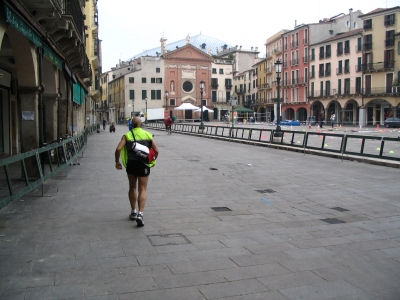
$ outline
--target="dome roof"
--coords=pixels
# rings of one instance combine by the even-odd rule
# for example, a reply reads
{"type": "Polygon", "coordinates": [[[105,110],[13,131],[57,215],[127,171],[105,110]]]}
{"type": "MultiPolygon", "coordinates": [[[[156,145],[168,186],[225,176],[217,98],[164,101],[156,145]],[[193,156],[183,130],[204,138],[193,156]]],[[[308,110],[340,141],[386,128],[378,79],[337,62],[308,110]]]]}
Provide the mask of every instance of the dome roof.
{"type": "MultiPolygon", "coordinates": [[[[190,37],[190,44],[198,48],[208,54],[211,48],[211,55],[215,55],[219,52],[232,47],[231,45],[219,39],[200,34],[190,37]]],[[[161,52],[161,42],[160,46],[143,52],[135,55],[135,56],[128,59],[128,61],[137,58],[144,56],[157,56],[157,52],[160,56],[161,52]]],[[[178,48],[186,45],[186,38],[181,40],[167,44],[167,50],[168,52],[176,50],[178,48]]]]}

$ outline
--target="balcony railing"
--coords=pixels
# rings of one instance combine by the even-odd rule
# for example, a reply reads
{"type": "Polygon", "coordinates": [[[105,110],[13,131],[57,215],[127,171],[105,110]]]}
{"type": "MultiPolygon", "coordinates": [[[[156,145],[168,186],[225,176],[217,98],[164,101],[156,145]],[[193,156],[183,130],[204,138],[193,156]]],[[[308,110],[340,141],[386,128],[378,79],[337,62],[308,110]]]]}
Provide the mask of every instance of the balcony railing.
{"type": "Polygon", "coordinates": [[[212,90],[213,89],[217,89],[219,85],[218,83],[211,83],[212,90]]]}
{"type": "Polygon", "coordinates": [[[273,69],[272,67],[269,67],[265,69],[265,73],[272,73],[273,69]]]}
{"type": "Polygon", "coordinates": [[[363,28],[365,29],[363,30],[371,30],[372,28],[372,23],[368,23],[364,24],[363,28]]]}
{"type": "Polygon", "coordinates": [[[331,74],[331,70],[327,69],[329,70],[325,70],[325,76],[330,76],[331,74]]]}
{"type": "Polygon", "coordinates": [[[362,70],[362,66],[363,65],[359,64],[355,66],[355,71],[357,72],[361,72],[362,70]]]}
{"type": "Polygon", "coordinates": [[[306,63],[308,62],[308,56],[307,55],[303,57],[303,62],[306,63]]]}
{"type": "Polygon", "coordinates": [[[288,63],[286,62],[288,61],[284,61],[283,63],[283,67],[286,68],[287,68],[288,63]]]}
{"type": "Polygon", "coordinates": [[[71,15],[77,28],[77,32],[78,32],[82,40],[83,40],[84,25],[84,17],[78,0],[70,0],[72,1],[67,1],[64,14],[67,15],[71,15]]]}
{"type": "Polygon", "coordinates": [[[394,69],[394,61],[388,61],[388,62],[370,63],[362,64],[361,67],[363,72],[374,71],[383,71],[389,69],[394,69]]]}
{"type": "Polygon", "coordinates": [[[384,26],[391,26],[395,24],[395,20],[393,19],[386,19],[384,22],[384,26]]]}
{"type": "Polygon", "coordinates": [[[291,43],[291,47],[292,49],[298,47],[298,41],[295,41],[291,43]]]}
{"type": "Polygon", "coordinates": [[[299,60],[298,59],[294,59],[292,60],[291,61],[291,66],[294,66],[299,64],[299,60]]]}
{"type": "Polygon", "coordinates": [[[285,85],[293,85],[306,84],[308,81],[308,77],[300,77],[296,78],[293,78],[288,80],[288,84],[285,85]]]}
{"type": "Polygon", "coordinates": [[[390,39],[386,39],[385,42],[385,47],[393,47],[394,45],[394,38],[388,38],[390,39]]]}
{"type": "Polygon", "coordinates": [[[282,48],[280,47],[276,47],[278,48],[273,49],[273,51],[276,55],[277,54],[282,52],[282,48]]]}
{"type": "Polygon", "coordinates": [[[343,54],[343,49],[337,49],[337,56],[342,56],[343,54]]]}
{"type": "Polygon", "coordinates": [[[231,89],[232,87],[232,85],[230,84],[225,84],[225,88],[227,89],[231,89]]]}
{"type": "Polygon", "coordinates": [[[325,75],[324,71],[319,71],[319,77],[324,77],[324,73],[325,75]]]}
{"type": "Polygon", "coordinates": [[[351,53],[350,52],[350,47],[345,47],[344,49],[344,53],[347,54],[351,53]]]}
{"type": "Polygon", "coordinates": [[[387,86],[389,87],[378,87],[370,88],[372,87],[363,88],[362,90],[362,94],[365,95],[377,95],[392,94],[394,90],[392,86],[387,86]]]}
{"type": "Polygon", "coordinates": [[[350,67],[349,66],[345,66],[344,69],[344,73],[347,74],[345,73],[350,73],[350,67]]]}
{"type": "Polygon", "coordinates": [[[259,85],[259,89],[265,89],[269,88],[269,83],[265,83],[267,84],[263,84],[259,85]]]}
{"type": "Polygon", "coordinates": [[[315,61],[315,55],[311,55],[310,57],[310,61],[315,61]]]}
{"type": "Polygon", "coordinates": [[[329,51],[328,50],[325,54],[326,59],[327,58],[330,58],[331,56],[331,52],[329,51]]]}
{"type": "Polygon", "coordinates": [[[368,51],[372,50],[372,42],[367,42],[363,44],[363,51],[368,51]]]}
{"type": "Polygon", "coordinates": [[[303,41],[304,44],[308,44],[308,38],[304,38],[303,41]]]}
{"type": "Polygon", "coordinates": [[[343,74],[343,68],[337,68],[336,70],[336,74],[339,75],[343,74]]]}
{"type": "Polygon", "coordinates": [[[309,78],[311,79],[315,78],[315,73],[314,72],[310,72],[309,78]]]}
{"type": "Polygon", "coordinates": [[[355,49],[356,53],[361,52],[362,51],[362,47],[361,44],[359,44],[355,46],[355,49]]]}
{"type": "Polygon", "coordinates": [[[320,54],[319,52],[319,59],[324,59],[325,58],[324,53],[325,52],[321,52],[320,54]]]}

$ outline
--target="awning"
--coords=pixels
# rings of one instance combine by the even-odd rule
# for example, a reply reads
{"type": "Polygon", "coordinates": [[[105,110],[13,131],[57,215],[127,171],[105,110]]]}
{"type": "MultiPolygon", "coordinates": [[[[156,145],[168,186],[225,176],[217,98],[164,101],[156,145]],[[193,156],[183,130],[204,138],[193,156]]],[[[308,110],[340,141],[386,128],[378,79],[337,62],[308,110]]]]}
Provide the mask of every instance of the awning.
{"type": "Polygon", "coordinates": [[[173,109],[176,110],[194,110],[199,108],[195,106],[190,103],[183,103],[183,104],[173,109]]]}
{"type": "Polygon", "coordinates": [[[235,108],[234,111],[237,112],[252,113],[254,113],[254,110],[248,108],[242,107],[237,107],[239,108],[235,108]]]}

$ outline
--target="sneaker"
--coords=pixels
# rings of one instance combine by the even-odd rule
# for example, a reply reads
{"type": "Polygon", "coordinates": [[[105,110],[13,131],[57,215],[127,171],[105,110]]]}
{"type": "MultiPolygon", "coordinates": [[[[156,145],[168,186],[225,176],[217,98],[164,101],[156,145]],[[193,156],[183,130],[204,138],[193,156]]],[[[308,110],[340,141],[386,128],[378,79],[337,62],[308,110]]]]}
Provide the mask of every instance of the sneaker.
{"type": "Polygon", "coordinates": [[[137,218],[137,213],[132,212],[129,216],[130,219],[132,220],[136,220],[137,218]]]}
{"type": "Polygon", "coordinates": [[[139,214],[138,213],[136,220],[138,228],[139,227],[140,227],[144,226],[143,215],[139,214]]]}

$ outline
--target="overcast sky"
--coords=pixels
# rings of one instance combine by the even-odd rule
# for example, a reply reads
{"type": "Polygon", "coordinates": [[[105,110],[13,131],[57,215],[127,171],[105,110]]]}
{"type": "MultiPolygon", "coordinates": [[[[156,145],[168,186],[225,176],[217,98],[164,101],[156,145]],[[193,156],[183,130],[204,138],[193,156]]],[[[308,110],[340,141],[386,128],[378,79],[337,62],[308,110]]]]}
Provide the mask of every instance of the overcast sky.
{"type": "Polygon", "coordinates": [[[363,0],[310,0],[300,1],[296,0],[276,1],[242,1],[208,0],[197,1],[189,0],[174,0],[170,1],[160,0],[144,1],[136,0],[98,0],[99,22],[99,37],[102,41],[102,58],[103,72],[108,71],[118,63],[119,59],[125,61],[143,51],[160,46],[159,40],[163,34],[168,39],[166,44],[186,38],[188,33],[192,36],[201,33],[221,40],[231,45],[242,45],[245,50],[257,46],[262,57],[265,53],[265,40],[282,29],[293,29],[296,21],[298,25],[304,23],[315,23],[324,18],[328,18],[341,13],[348,14],[350,7],[355,11],[360,9],[363,13],[367,13],[379,7],[382,8],[398,6],[400,0],[375,0],[371,1],[363,0]]]}

